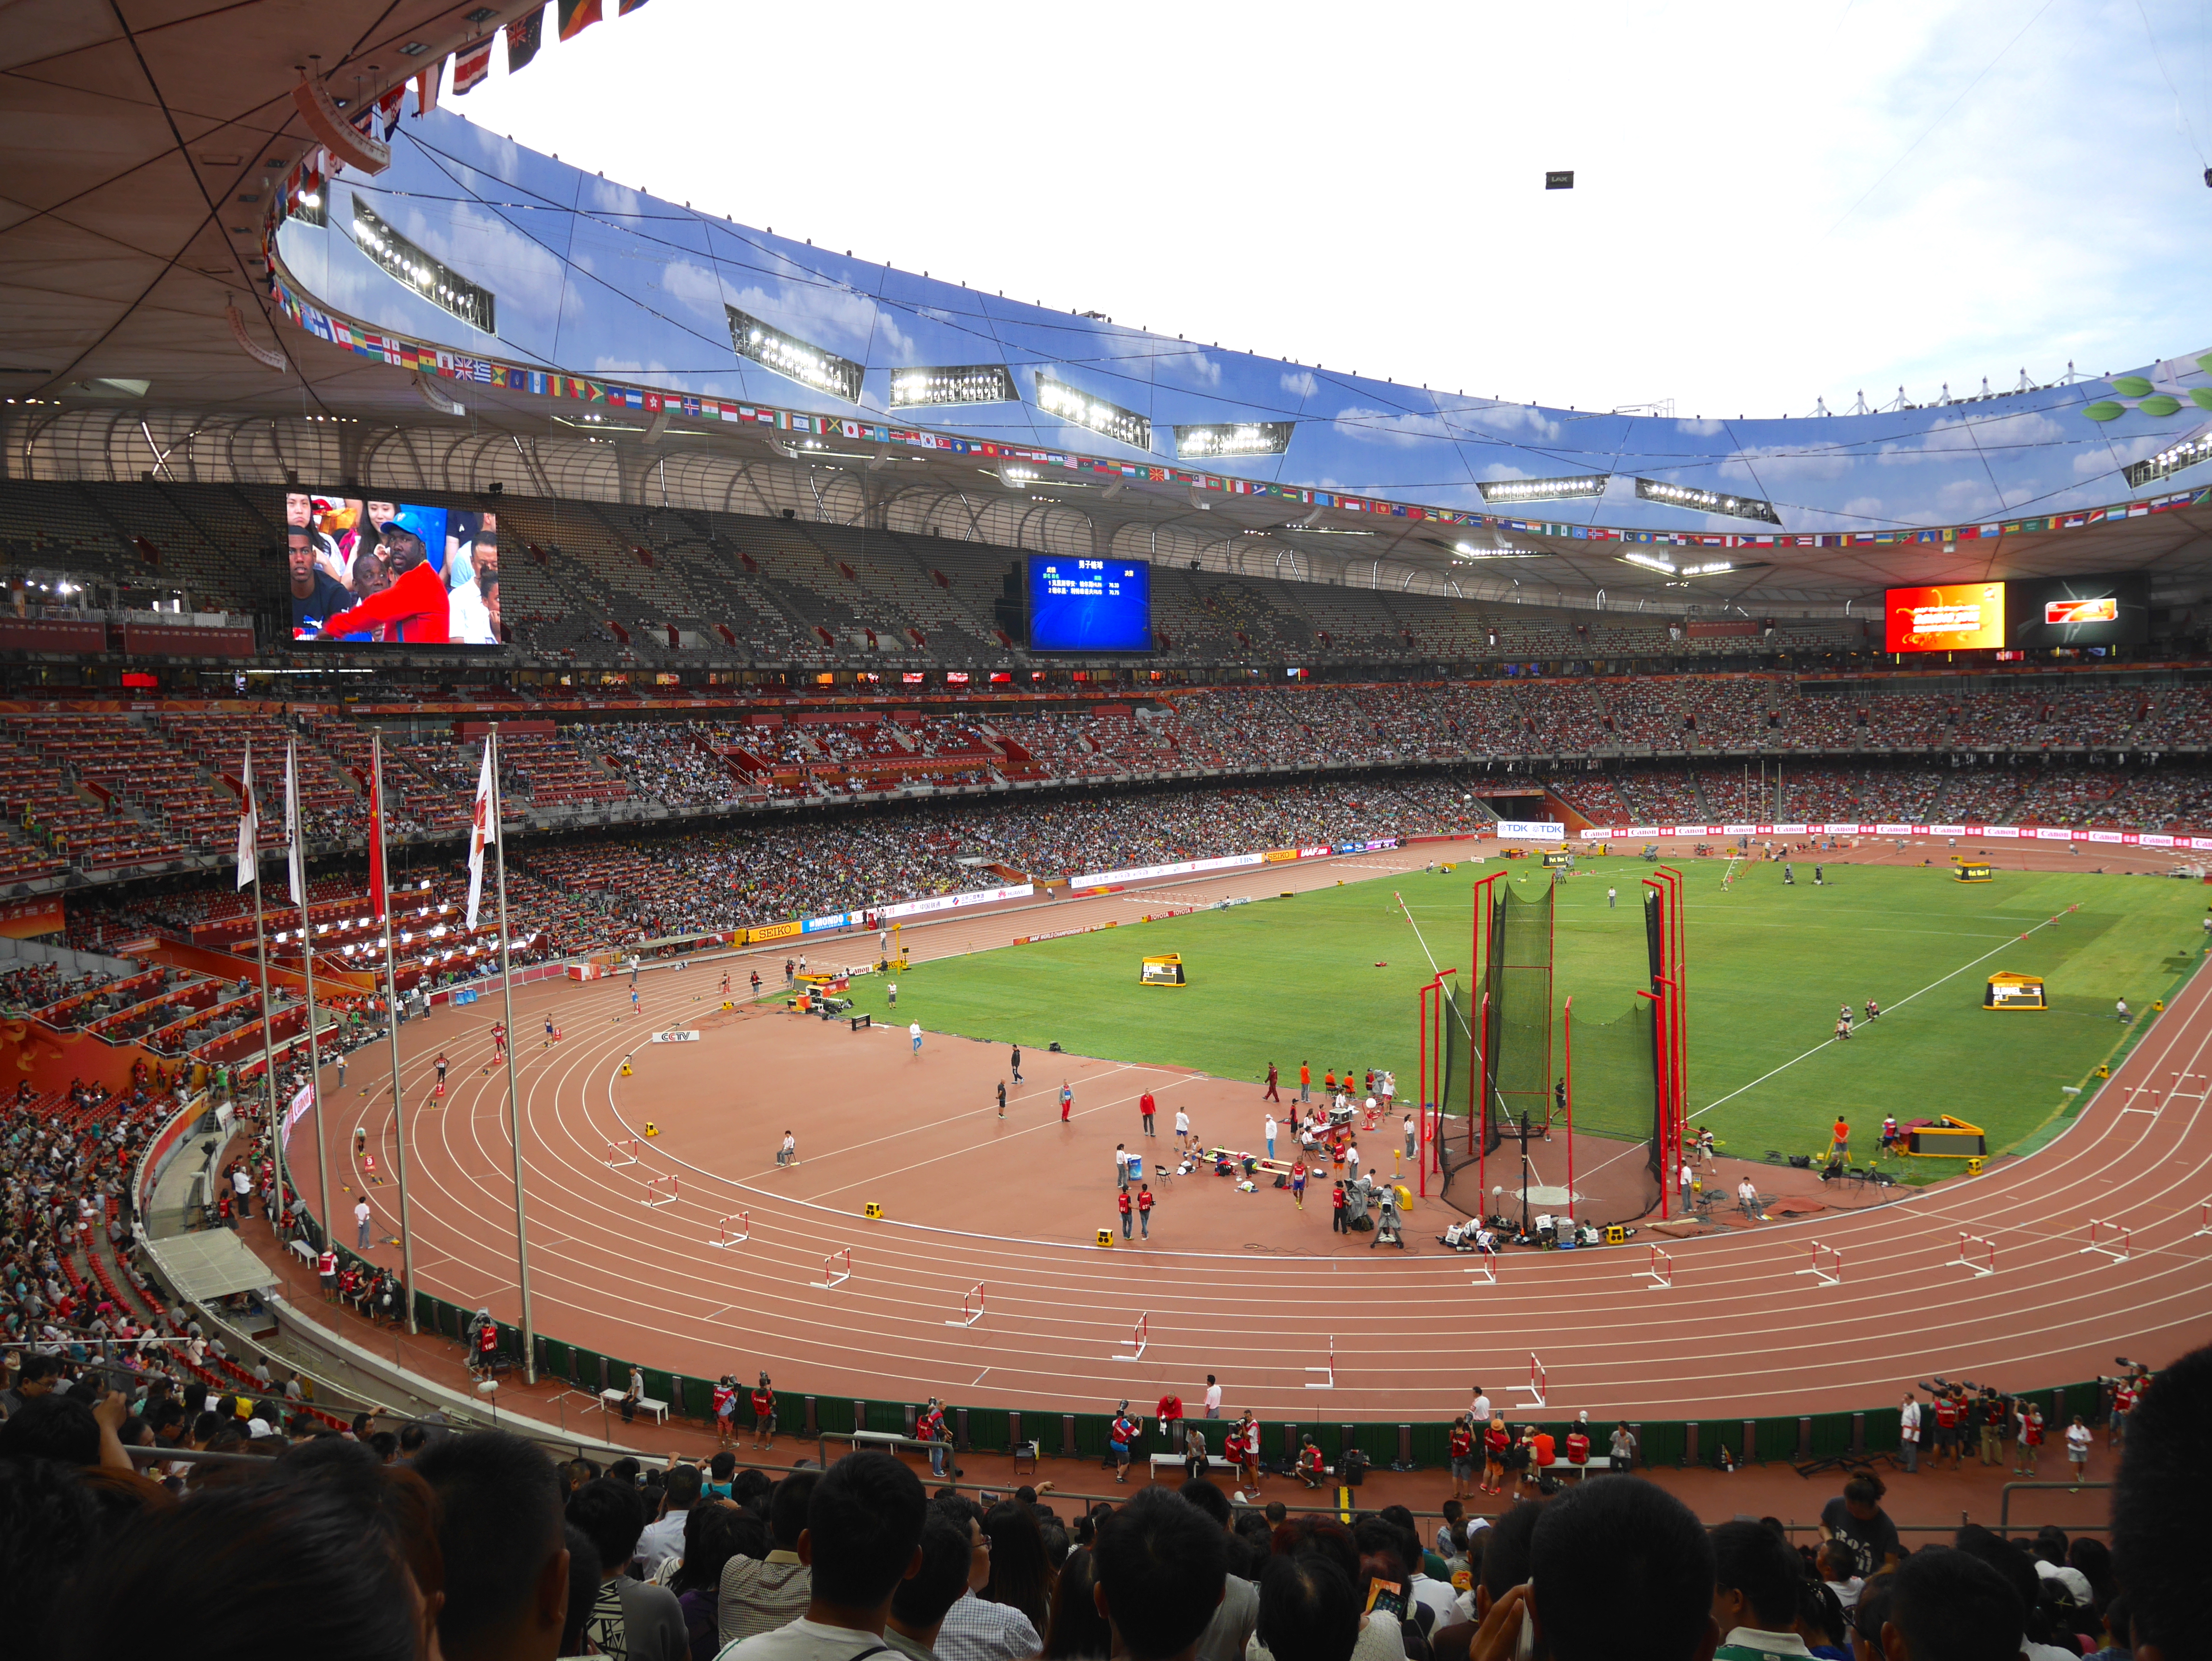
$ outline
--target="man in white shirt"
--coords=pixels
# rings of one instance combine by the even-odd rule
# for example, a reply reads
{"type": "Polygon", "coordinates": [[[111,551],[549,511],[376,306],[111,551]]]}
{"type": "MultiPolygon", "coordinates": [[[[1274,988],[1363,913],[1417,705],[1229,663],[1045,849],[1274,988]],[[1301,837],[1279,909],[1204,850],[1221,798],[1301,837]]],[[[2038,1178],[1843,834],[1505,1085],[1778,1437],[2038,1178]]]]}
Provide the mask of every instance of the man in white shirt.
{"type": "Polygon", "coordinates": [[[1190,1123],[1187,1111],[1179,1106],[1176,1113],[1175,1126],[1179,1149],[1184,1147],[1190,1141],[1190,1123]]]}
{"type": "Polygon", "coordinates": [[[1908,1473],[1916,1472],[1917,1450],[1920,1439],[1921,1409],[1913,1393],[1908,1390],[1900,1410],[1900,1461],[1903,1469],[1908,1473]]]}
{"type": "Polygon", "coordinates": [[[927,1500],[918,1476],[890,1454],[868,1451],[850,1455],[821,1475],[808,1499],[805,1528],[798,1537],[797,1555],[811,1571],[811,1597],[804,1615],[781,1627],[743,1639],[721,1650],[719,1661],[855,1661],[885,1651],[884,1629],[895,1592],[906,1577],[919,1569],[927,1500]]]}
{"type": "Polygon", "coordinates": [[[1492,1415],[1492,1403],[1480,1385],[1477,1383],[1474,1387],[1470,1412],[1478,1429],[1478,1445],[1480,1442],[1480,1429],[1487,1425],[1492,1415]]]}
{"type": "Polygon", "coordinates": [[[1264,1141],[1267,1158],[1272,1161],[1275,1157],[1275,1146],[1278,1126],[1276,1118],[1270,1113],[1265,1116],[1264,1127],[1264,1141]]]}
{"type": "Polygon", "coordinates": [[[1821,1543],[1817,1555],[1819,1571],[1824,1582],[1837,1597],[1839,1604],[1847,1612],[1854,1608],[1865,1582],[1854,1573],[1855,1561],[1851,1548],[1844,1542],[1832,1539],[1821,1543]]]}
{"type": "Polygon", "coordinates": [[[1679,1178],[1680,1207],[1686,1213],[1690,1207],[1695,1175],[1692,1165],[1686,1161],[1680,1168],[1679,1178]]]}
{"type": "Polygon", "coordinates": [[[353,1214],[356,1223],[357,1237],[356,1250],[364,1253],[370,1248],[373,1213],[365,1196],[356,1202],[353,1214]]]}
{"type": "Polygon", "coordinates": [[[918,1021],[910,1022],[909,1031],[912,1054],[917,1057],[921,1054],[922,1043],[922,1031],[918,1021]]]}
{"type": "Polygon", "coordinates": [[[1204,1394],[1205,1418],[1210,1421],[1220,1420],[1223,1390],[1215,1376],[1208,1373],[1204,1394]]]}
{"type": "Polygon", "coordinates": [[[653,1580],[663,1562],[682,1555],[688,1511],[697,1501],[702,1482],[697,1466],[675,1463],[672,1458],[663,1477],[663,1496],[659,1515],[645,1527],[640,1536],[635,1555],[641,1561],[643,1579],[653,1580]]]}
{"type": "Polygon", "coordinates": [[[1026,1614],[1011,1605],[984,1600],[976,1595],[989,1581],[992,1562],[988,1543],[972,1515],[961,1523],[968,1543],[967,1577],[960,1595],[945,1611],[933,1646],[937,1661],[1024,1661],[1042,1649],[1042,1639],[1026,1614]]]}

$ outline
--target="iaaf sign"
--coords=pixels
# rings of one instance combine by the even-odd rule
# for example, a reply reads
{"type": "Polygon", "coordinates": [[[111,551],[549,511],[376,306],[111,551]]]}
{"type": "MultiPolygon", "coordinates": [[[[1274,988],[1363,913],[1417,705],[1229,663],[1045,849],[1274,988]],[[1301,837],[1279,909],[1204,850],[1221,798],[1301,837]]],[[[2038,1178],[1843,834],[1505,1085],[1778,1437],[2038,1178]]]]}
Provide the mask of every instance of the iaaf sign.
{"type": "Polygon", "coordinates": [[[1498,824],[1497,836],[1502,839],[1552,841],[1563,840],[1566,834],[1565,824],[1557,822],[1501,821],[1498,824]]]}
{"type": "Polygon", "coordinates": [[[700,1038],[700,1032],[695,1029],[678,1029],[653,1032],[649,1041],[654,1043],[696,1042],[700,1038]]]}

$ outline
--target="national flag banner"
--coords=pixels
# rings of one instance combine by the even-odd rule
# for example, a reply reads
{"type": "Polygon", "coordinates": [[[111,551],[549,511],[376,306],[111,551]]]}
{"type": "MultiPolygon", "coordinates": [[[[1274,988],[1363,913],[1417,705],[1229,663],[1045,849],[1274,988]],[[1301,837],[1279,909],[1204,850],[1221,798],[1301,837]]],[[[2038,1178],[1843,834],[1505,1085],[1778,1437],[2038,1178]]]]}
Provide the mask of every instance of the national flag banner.
{"type": "Polygon", "coordinates": [[[493,782],[492,739],[486,737],[474,803],[469,855],[470,885],[465,920],[468,929],[472,932],[477,928],[486,845],[497,840],[498,827],[491,822],[493,782]]]}
{"type": "Polygon", "coordinates": [[[369,899],[372,922],[382,922],[387,916],[387,886],[380,734],[373,745],[371,776],[369,781],[369,835],[370,847],[369,899]]]}
{"type": "Polygon", "coordinates": [[[457,96],[465,94],[487,78],[495,36],[487,35],[477,40],[465,45],[456,58],[452,92],[457,96]]]}
{"type": "Polygon", "coordinates": [[[416,76],[417,110],[418,116],[425,116],[437,108],[440,85],[443,76],[447,59],[441,56],[435,63],[425,68],[416,76]]]}
{"type": "Polygon", "coordinates": [[[257,880],[258,819],[253,786],[250,738],[246,745],[240,785],[241,811],[238,833],[236,888],[244,889],[257,880]]]}
{"type": "Polygon", "coordinates": [[[285,825],[288,842],[288,870],[289,895],[295,904],[303,908],[303,934],[307,932],[304,908],[307,903],[307,888],[304,871],[304,849],[301,822],[295,741],[288,740],[284,788],[285,825]]]}
{"type": "Polygon", "coordinates": [[[602,21],[601,0],[556,0],[558,39],[563,42],[570,40],[585,29],[602,21]]]}
{"type": "Polygon", "coordinates": [[[620,0],[617,16],[626,16],[641,9],[647,3],[647,0],[620,0]]]}
{"type": "Polygon", "coordinates": [[[544,10],[541,4],[532,6],[526,15],[510,22],[505,27],[507,47],[507,70],[510,75],[517,73],[534,58],[542,44],[544,10]]]}
{"type": "Polygon", "coordinates": [[[383,94],[376,105],[377,113],[383,124],[383,139],[388,143],[397,129],[404,104],[404,88],[403,84],[392,88],[383,94]]]}

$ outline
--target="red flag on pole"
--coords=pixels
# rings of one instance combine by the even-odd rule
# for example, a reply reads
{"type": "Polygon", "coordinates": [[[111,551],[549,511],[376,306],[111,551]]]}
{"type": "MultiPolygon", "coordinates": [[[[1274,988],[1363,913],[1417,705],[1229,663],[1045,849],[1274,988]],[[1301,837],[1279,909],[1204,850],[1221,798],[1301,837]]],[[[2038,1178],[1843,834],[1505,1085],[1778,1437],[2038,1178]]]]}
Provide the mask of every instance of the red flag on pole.
{"type": "Polygon", "coordinates": [[[385,825],[381,776],[381,749],[380,734],[374,745],[369,792],[370,843],[369,897],[373,921],[381,922],[387,914],[385,825]]]}

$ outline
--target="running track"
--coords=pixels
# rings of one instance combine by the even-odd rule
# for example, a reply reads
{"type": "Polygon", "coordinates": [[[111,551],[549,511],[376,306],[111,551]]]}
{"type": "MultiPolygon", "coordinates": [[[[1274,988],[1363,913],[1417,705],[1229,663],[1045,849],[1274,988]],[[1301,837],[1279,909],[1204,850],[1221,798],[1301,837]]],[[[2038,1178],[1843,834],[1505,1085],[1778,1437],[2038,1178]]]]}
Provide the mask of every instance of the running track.
{"type": "MultiPolygon", "coordinates": [[[[1550,1379],[1547,1416],[1699,1418],[1875,1408],[1938,1372],[2029,1389],[2107,1372],[2119,1354],[2159,1364],[2202,1342],[2212,1314],[2212,976],[2200,972],[2079,1118],[2046,1148],[1977,1179],[1958,1179],[1879,1208],[1672,1244],[1673,1285],[1655,1287],[1644,1242],[1577,1254],[1508,1254],[1492,1285],[1432,1244],[1419,1208],[1406,1256],[1296,1256],[1294,1247],[1139,1256],[1088,1244],[1088,1227],[1042,1238],[1048,1221],[1021,1201],[1022,1159],[956,1178],[1001,1196],[963,1229],[861,1220],[862,1194],[892,1195],[952,1174],[908,1137],[963,1135],[979,1088],[963,1080],[951,1100],[918,1099],[892,1073],[908,1060],[902,1034],[872,1041],[778,1014],[709,1017],[705,1043],[680,1048],[706,1074],[818,1078],[834,1091],[854,1081],[823,1066],[878,1069],[903,1103],[897,1123],[793,1106],[804,1141],[818,1147],[834,1122],[841,1156],[858,1162],[856,1178],[808,1202],[781,1189],[761,1130],[707,1165],[649,1142],[638,1168],[610,1169],[607,1145],[635,1135],[652,1108],[623,1100],[616,1079],[623,1056],[645,1035],[629,1021],[627,980],[517,989],[536,1329],[624,1359],[694,1376],[769,1370],[781,1389],[914,1401],[934,1392],[969,1405],[1094,1411],[1173,1387],[1190,1397],[1207,1372],[1264,1418],[1437,1420],[1460,1409],[1476,1380],[1516,1403],[1532,1351],[1550,1379]],[[2129,1231],[2125,1261],[2083,1251],[2093,1217],[2129,1231]],[[642,1176],[673,1171],[683,1183],[677,1203],[640,1204],[642,1176]],[[1962,1232],[1994,1246],[1996,1273],[1957,1265],[1962,1232]],[[747,1211],[750,1237],[728,1250],[708,1245],[725,1214],[747,1211]],[[1805,1275],[1815,1241],[1841,1255],[1840,1284],[1805,1275]],[[951,1325],[970,1287],[987,1285],[987,1313],[973,1326],[951,1325]],[[823,1252],[852,1246],[852,1279],[829,1291],[823,1252]],[[557,1003],[567,1036],[559,1046],[538,1043],[544,1012],[557,1003]],[[1146,1313],[1149,1342],[1141,1360],[1115,1360],[1146,1313]]],[[[491,1001],[405,1031],[416,1273],[424,1289],[518,1316],[504,1067],[483,1073],[491,1001]],[[453,1065],[444,1108],[422,1112],[441,1042],[453,1065]]],[[[349,1134],[368,1125],[389,1161],[391,1104],[380,1045],[357,1052],[331,1167],[356,1184],[349,1134]]],[[[1135,1096],[1168,1071],[1068,1058],[1085,1112],[1133,1112],[1135,1096]]],[[[294,1134],[297,1180],[312,1201],[313,1118],[294,1134]]],[[[1033,1075],[1016,1100],[1046,1118],[1056,1086],[1033,1075]]],[[[379,1214],[397,1214],[391,1187],[375,1189],[379,1214]]]]}

